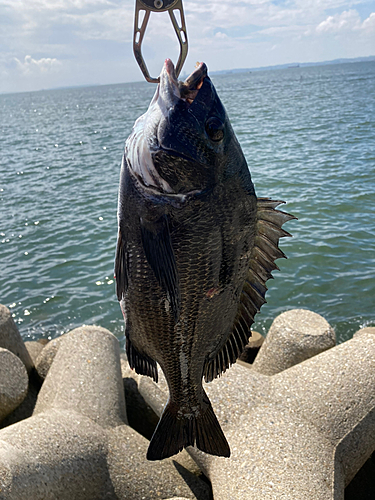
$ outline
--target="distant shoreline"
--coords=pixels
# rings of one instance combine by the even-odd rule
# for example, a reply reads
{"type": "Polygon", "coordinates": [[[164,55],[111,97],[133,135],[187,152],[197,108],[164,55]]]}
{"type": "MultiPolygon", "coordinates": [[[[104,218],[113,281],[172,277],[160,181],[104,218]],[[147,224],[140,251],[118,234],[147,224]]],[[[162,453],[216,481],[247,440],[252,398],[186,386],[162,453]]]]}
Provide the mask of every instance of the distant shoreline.
{"type": "MultiPolygon", "coordinates": [[[[338,65],[342,64],[366,62],[375,62],[375,55],[371,56],[352,58],[342,58],[333,60],[316,62],[307,62],[303,63],[297,62],[277,65],[257,67],[247,68],[225,69],[223,70],[209,71],[209,74],[215,76],[242,73],[265,71],[300,68],[317,66],[338,65]]],[[[30,91],[8,92],[0,92],[0,96],[5,95],[40,92],[47,91],[71,89],[80,89],[94,87],[100,87],[139,83],[147,83],[143,80],[136,80],[138,81],[126,82],[121,82],[106,84],[91,84],[89,83],[80,85],[64,86],[54,87],[30,91]]],[[[186,78],[188,74],[184,73],[180,76],[180,80],[186,78]]]]}
{"type": "Polygon", "coordinates": [[[373,56],[353,58],[344,58],[326,61],[316,62],[306,62],[304,63],[298,62],[276,65],[260,67],[248,68],[242,68],[227,70],[210,71],[211,76],[212,75],[231,74],[249,72],[254,71],[263,71],[283,69],[291,69],[303,67],[321,66],[363,62],[375,62],[375,55],[373,56]]]}

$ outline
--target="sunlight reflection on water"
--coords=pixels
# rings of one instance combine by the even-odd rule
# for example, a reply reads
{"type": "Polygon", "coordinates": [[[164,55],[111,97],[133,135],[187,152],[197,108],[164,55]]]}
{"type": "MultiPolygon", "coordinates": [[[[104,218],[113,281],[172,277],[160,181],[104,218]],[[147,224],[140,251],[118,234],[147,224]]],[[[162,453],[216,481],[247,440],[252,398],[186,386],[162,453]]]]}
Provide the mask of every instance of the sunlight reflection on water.
{"type": "MultiPolygon", "coordinates": [[[[350,337],[359,327],[374,324],[375,270],[375,156],[375,62],[218,76],[213,77],[218,93],[225,105],[248,162],[257,194],[287,201],[285,209],[299,218],[285,227],[294,237],[282,240],[281,245],[289,260],[277,262],[282,272],[274,272],[275,280],[269,283],[267,302],[253,327],[265,334],[274,316],[287,309],[307,308],[321,314],[334,326],[341,341],[350,337]]],[[[1,269],[0,278],[1,302],[8,306],[25,338],[54,337],[82,324],[99,324],[114,332],[123,342],[123,323],[114,288],[113,264],[117,233],[116,211],[119,170],[124,143],[136,118],[146,110],[155,88],[142,82],[131,84],[48,91],[0,96],[0,128],[2,148],[0,159],[0,192],[1,214],[0,238],[1,269]]]]}

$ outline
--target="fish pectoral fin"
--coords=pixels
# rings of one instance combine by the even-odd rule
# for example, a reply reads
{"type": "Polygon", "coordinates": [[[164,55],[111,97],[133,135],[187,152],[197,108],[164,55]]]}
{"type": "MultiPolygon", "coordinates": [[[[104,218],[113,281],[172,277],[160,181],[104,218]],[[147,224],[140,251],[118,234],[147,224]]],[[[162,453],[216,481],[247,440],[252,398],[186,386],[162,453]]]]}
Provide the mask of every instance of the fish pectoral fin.
{"type": "Polygon", "coordinates": [[[130,339],[128,333],[126,333],[126,353],[129,365],[131,369],[134,369],[137,374],[149,376],[157,383],[158,382],[158,378],[157,363],[150,357],[144,354],[139,353],[139,351],[135,348],[130,339]]]}
{"type": "Polygon", "coordinates": [[[251,252],[249,268],[241,294],[240,302],[235,319],[232,332],[226,342],[215,357],[207,361],[204,372],[205,381],[210,382],[230,367],[242,353],[251,335],[251,327],[254,322],[254,317],[266,301],[265,296],[267,290],[266,281],[272,277],[272,271],[279,268],[274,261],[282,257],[286,258],[285,254],[278,248],[279,238],[291,235],[280,227],[286,222],[297,218],[275,208],[284,202],[259,197],[257,204],[257,219],[255,239],[255,244],[251,252]]]}
{"type": "Polygon", "coordinates": [[[121,230],[119,230],[117,244],[115,260],[115,268],[116,290],[118,300],[121,301],[126,292],[128,285],[127,257],[125,246],[123,239],[122,240],[121,230]]]}
{"type": "Polygon", "coordinates": [[[180,313],[180,306],[181,302],[180,291],[177,267],[170,234],[168,219],[165,214],[157,222],[147,223],[141,219],[140,222],[141,228],[142,242],[147,260],[154,273],[159,284],[166,294],[169,302],[176,322],[178,321],[180,313]]]}
{"type": "Polygon", "coordinates": [[[151,439],[147,453],[147,460],[160,460],[176,454],[188,446],[195,446],[203,452],[218,456],[230,457],[230,449],[228,443],[217,419],[207,395],[204,392],[204,398],[207,402],[206,407],[197,417],[191,416],[178,415],[176,406],[170,402],[166,406],[159,422],[151,439]]]}

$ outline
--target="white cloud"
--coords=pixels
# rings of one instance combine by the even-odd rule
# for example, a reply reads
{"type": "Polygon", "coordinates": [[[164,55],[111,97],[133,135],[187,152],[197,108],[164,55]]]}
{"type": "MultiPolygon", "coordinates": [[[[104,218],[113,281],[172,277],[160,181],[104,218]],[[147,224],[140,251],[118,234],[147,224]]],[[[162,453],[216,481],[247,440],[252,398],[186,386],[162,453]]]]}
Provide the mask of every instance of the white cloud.
{"type": "Polygon", "coordinates": [[[113,5],[116,2],[108,0],[2,0],[2,5],[9,6],[20,11],[28,10],[32,10],[40,12],[44,10],[55,11],[59,10],[80,9],[85,9],[93,7],[113,5]]]}
{"type": "Polygon", "coordinates": [[[319,34],[326,33],[340,34],[342,33],[355,32],[370,33],[375,32],[375,13],[371,13],[369,17],[362,22],[359,13],[355,10],[352,9],[333,16],[329,16],[315,28],[319,34]]]}
{"type": "Polygon", "coordinates": [[[337,33],[346,31],[350,31],[354,29],[359,29],[361,24],[360,16],[356,10],[348,10],[334,16],[330,16],[324,21],[319,24],[315,30],[319,33],[337,33]]]}
{"type": "Polygon", "coordinates": [[[370,14],[370,15],[363,23],[361,27],[366,32],[375,34],[375,12],[374,12],[370,14]]]}
{"type": "Polygon", "coordinates": [[[228,39],[228,35],[222,32],[218,31],[217,33],[216,31],[215,38],[225,39],[228,39]]]}
{"type": "MultiPolygon", "coordinates": [[[[375,54],[375,13],[371,13],[369,0],[233,0],[226,2],[219,0],[185,0],[184,5],[189,41],[189,55],[184,69],[188,72],[196,60],[205,60],[211,69],[264,66],[298,61],[303,62],[375,54]]],[[[20,90],[26,86],[33,89],[54,86],[139,80],[142,76],[133,56],[132,45],[135,0],[0,0],[0,90],[20,90]]],[[[143,54],[151,74],[158,75],[165,56],[177,60],[179,48],[176,36],[167,13],[160,14],[152,13],[143,45],[143,54]]]]}
{"type": "MultiPolygon", "coordinates": [[[[101,39],[121,41],[130,40],[133,23],[134,4],[132,0],[46,0],[0,0],[0,39],[18,38],[18,40],[30,37],[35,41],[42,38],[46,30],[63,29],[73,31],[82,40],[101,39]],[[2,8],[7,16],[11,18],[11,23],[18,28],[11,31],[7,25],[2,23],[1,14],[2,8]]],[[[54,36],[58,36],[58,32],[54,36]]]]}
{"type": "Polygon", "coordinates": [[[14,58],[18,68],[24,75],[47,73],[53,72],[61,68],[61,62],[55,58],[41,58],[37,60],[28,55],[27,54],[22,62],[18,58],[14,58]]]}
{"type": "Polygon", "coordinates": [[[87,13],[83,15],[79,13],[70,14],[66,14],[61,17],[61,22],[66,25],[70,25],[74,26],[74,31],[77,36],[84,40],[109,40],[123,42],[132,40],[132,34],[133,22],[132,15],[127,8],[112,8],[104,11],[87,13]]]}
{"type": "Polygon", "coordinates": [[[304,34],[306,30],[306,26],[291,25],[289,26],[280,26],[267,28],[260,31],[258,32],[261,34],[272,36],[285,37],[287,37],[304,34]]]}

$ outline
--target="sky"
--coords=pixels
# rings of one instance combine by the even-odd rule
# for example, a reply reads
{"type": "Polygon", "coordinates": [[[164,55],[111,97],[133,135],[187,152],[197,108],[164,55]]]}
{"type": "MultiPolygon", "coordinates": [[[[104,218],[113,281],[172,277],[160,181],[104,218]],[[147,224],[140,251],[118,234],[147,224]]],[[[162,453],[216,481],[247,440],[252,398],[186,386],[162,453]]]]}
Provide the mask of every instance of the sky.
{"type": "MultiPolygon", "coordinates": [[[[189,53],[183,71],[190,74],[197,61],[205,61],[211,71],[227,69],[259,67],[272,65],[322,61],[375,55],[375,0],[227,0],[183,0],[189,43],[189,53]]],[[[30,91],[65,86],[107,84],[143,80],[142,75],[133,55],[132,47],[135,0],[0,0],[0,92],[30,91]]],[[[152,77],[159,74],[165,58],[169,57],[176,63],[179,53],[178,41],[168,15],[164,12],[151,14],[142,48],[145,61],[152,77]]]]}

